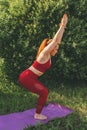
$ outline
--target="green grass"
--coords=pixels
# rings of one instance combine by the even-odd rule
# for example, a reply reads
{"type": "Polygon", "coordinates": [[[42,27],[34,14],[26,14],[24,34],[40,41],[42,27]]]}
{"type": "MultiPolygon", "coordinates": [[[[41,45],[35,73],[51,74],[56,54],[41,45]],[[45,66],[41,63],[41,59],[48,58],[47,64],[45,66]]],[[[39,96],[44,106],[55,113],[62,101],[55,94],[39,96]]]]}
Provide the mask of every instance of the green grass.
{"type": "MultiPolygon", "coordinates": [[[[74,111],[74,112],[66,117],[59,119],[61,118],[57,118],[44,125],[37,124],[37,126],[35,127],[29,127],[24,130],[87,130],[87,85],[84,83],[80,84],[82,83],[74,84],[76,83],[71,83],[65,82],[67,83],[62,83],[58,84],[58,83],[53,81],[49,81],[45,83],[45,84],[49,90],[49,96],[47,101],[47,105],[50,102],[60,103],[61,104],[69,107],[73,109],[74,111]]],[[[15,85],[14,83],[10,83],[2,72],[0,69],[0,115],[9,113],[23,111],[32,108],[34,108],[37,101],[37,95],[31,93],[26,90],[19,85],[15,85]]]]}

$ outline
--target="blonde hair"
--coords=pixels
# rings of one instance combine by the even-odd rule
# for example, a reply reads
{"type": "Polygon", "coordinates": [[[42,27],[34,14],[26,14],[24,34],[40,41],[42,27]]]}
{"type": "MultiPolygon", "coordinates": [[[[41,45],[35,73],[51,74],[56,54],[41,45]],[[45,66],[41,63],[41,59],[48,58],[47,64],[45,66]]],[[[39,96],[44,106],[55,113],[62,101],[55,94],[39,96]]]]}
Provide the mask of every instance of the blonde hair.
{"type": "Polygon", "coordinates": [[[37,60],[37,58],[41,52],[47,45],[48,44],[50,43],[48,41],[51,39],[47,38],[43,40],[39,48],[37,53],[36,58],[37,60]]]}

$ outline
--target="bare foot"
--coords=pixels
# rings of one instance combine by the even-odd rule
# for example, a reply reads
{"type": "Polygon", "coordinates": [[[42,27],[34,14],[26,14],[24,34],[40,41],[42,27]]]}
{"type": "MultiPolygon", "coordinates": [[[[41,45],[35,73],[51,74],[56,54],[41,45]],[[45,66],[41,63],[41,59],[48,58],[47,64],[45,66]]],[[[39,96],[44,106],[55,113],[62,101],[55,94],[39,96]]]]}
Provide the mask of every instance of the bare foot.
{"type": "Polygon", "coordinates": [[[34,116],[35,119],[42,120],[46,120],[47,118],[47,116],[41,114],[37,114],[37,112],[34,116]]]}

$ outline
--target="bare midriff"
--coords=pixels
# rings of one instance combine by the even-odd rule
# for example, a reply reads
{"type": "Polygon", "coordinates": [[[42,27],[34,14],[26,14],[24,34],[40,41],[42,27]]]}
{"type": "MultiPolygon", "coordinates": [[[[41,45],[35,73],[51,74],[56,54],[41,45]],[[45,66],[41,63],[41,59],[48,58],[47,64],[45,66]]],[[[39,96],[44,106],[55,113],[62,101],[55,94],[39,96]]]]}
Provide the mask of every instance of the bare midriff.
{"type": "Polygon", "coordinates": [[[39,76],[43,75],[44,73],[38,70],[32,66],[28,68],[30,70],[35,74],[39,76]]]}

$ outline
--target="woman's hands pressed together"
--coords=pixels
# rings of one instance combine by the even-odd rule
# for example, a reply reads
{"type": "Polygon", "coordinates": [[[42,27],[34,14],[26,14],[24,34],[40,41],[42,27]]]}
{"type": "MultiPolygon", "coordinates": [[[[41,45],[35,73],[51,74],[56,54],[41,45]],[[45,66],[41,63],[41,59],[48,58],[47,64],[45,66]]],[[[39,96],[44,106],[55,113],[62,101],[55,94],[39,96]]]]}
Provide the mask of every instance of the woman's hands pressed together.
{"type": "Polygon", "coordinates": [[[62,27],[66,28],[67,22],[68,22],[68,18],[67,14],[64,14],[61,20],[60,27],[62,27]]]}

